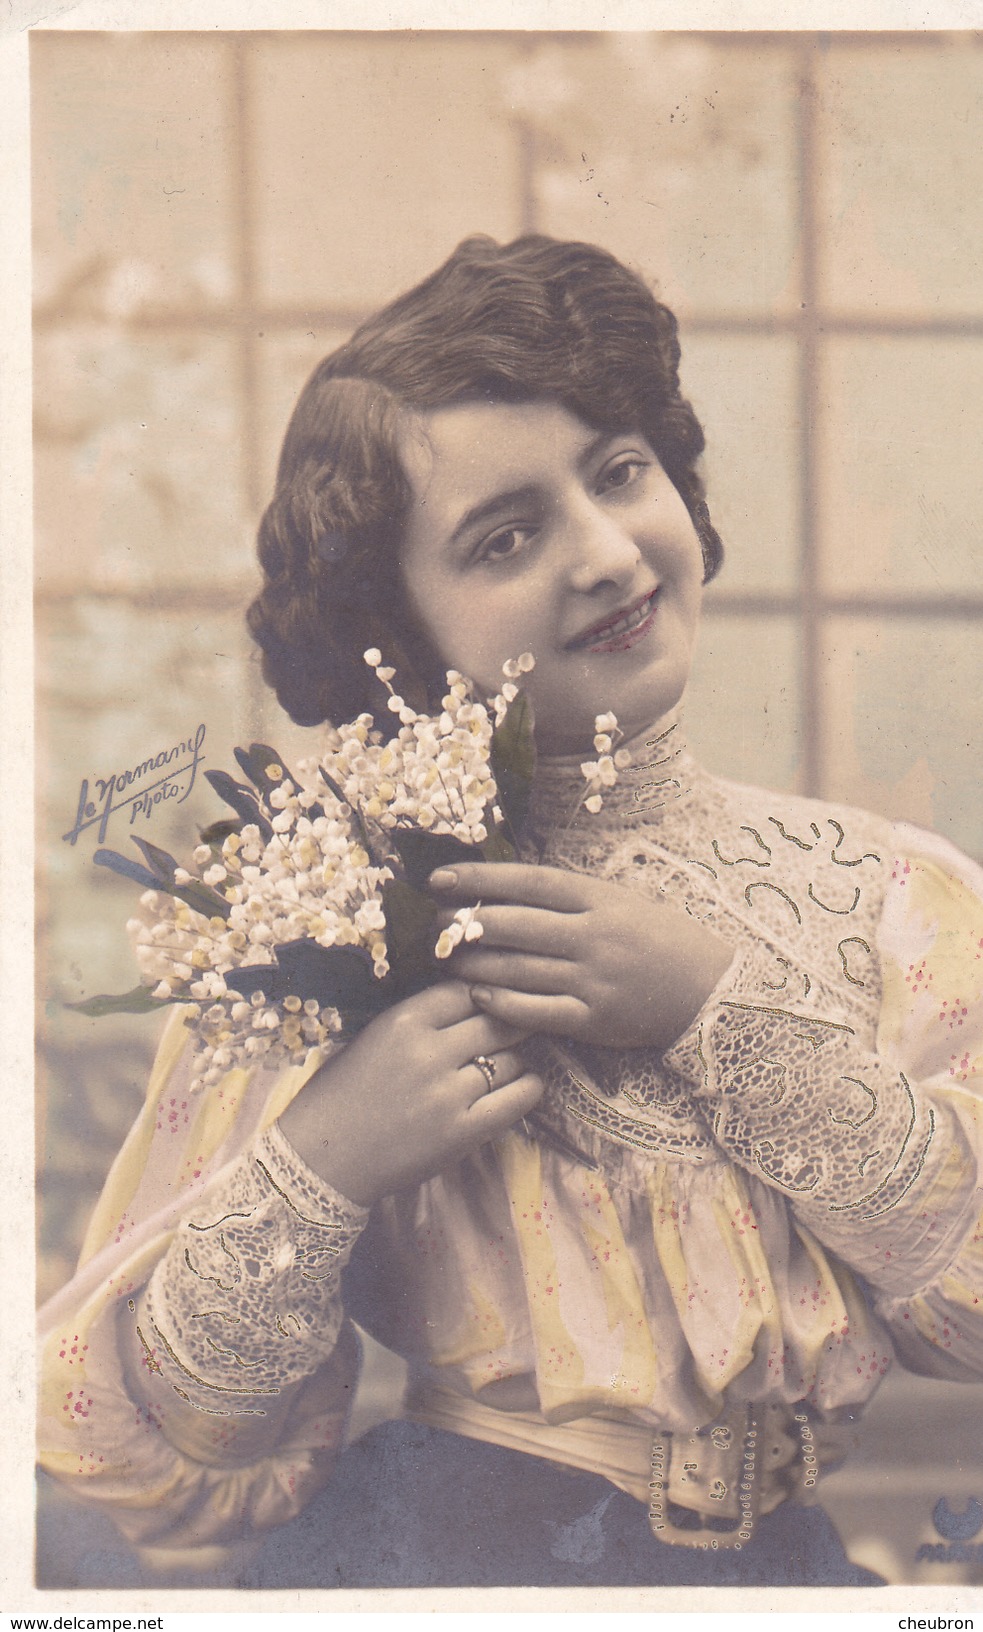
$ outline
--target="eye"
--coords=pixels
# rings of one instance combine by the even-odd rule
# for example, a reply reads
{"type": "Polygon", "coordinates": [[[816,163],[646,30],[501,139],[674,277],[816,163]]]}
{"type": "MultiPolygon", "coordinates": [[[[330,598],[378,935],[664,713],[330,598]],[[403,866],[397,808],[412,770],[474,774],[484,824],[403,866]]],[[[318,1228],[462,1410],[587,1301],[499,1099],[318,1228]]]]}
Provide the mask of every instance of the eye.
{"type": "Polygon", "coordinates": [[[640,472],[649,467],[650,461],[633,452],[619,455],[608,463],[601,471],[597,481],[598,491],[603,492],[628,486],[637,479],[640,472]]]}
{"type": "Polygon", "coordinates": [[[535,536],[536,528],[531,525],[512,524],[501,528],[484,539],[478,546],[473,556],[476,561],[502,561],[510,558],[519,553],[535,536]]]}

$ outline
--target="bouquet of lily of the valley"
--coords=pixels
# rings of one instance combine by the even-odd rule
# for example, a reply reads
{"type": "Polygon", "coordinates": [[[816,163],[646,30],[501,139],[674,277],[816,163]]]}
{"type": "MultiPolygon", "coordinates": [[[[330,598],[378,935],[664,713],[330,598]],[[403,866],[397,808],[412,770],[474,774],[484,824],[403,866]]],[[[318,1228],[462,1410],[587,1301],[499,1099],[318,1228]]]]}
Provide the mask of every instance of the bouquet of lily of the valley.
{"type": "MultiPolygon", "coordinates": [[[[529,653],[506,664],[502,690],[486,704],[475,699],[470,682],[451,669],[440,715],[419,714],[392,690],[393,672],[373,648],[364,657],[389,692],[388,707],[399,718],[398,734],[388,739],[367,713],[329,733],[325,754],[289,770],[276,751],[258,743],[235,752],[246,783],[218,770],[205,775],[235,814],[203,830],[188,868],[146,840],[135,838],[143,863],[109,850],[97,850],[94,860],[144,887],[138,916],[128,922],[143,980],[133,991],[71,1005],[89,1015],[148,1011],[180,1003],[195,1037],[195,1089],[214,1083],[234,1066],[304,1064],[313,1050],[325,1059],[335,1040],[355,1032],[381,1010],[441,978],[440,964],[460,942],[481,936],[480,907],[465,907],[437,934],[438,906],[423,887],[432,869],[459,860],[505,861],[515,858],[536,764],[532,717],[520,680],[535,666],[529,653]]],[[[627,756],[616,750],[617,724],[611,715],[597,718],[599,760],[585,763],[582,802],[594,811],[627,756]]]]}

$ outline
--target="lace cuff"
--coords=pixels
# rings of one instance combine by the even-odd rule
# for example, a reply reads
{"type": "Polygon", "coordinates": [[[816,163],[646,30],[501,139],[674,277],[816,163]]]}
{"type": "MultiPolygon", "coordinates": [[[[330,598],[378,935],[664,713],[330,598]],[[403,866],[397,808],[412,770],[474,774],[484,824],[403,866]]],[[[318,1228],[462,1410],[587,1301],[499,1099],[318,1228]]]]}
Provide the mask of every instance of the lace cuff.
{"type": "Polygon", "coordinates": [[[265,1416],[285,1388],[314,1372],[333,1352],[343,1320],[339,1278],[369,1213],[339,1195],[308,1168],[274,1124],[185,1220],[152,1278],[140,1306],[138,1334],[145,1365],[196,1409],[223,1416],[265,1416]]]}
{"type": "Polygon", "coordinates": [[[962,1132],[944,1105],[936,1105],[895,1066],[862,1046],[851,1026],[781,1006],[776,1000],[778,959],[766,946],[754,945],[737,959],[689,1030],[665,1056],[666,1065],[688,1081],[695,1098],[711,1107],[713,1135],[733,1159],[785,1195],[796,1214],[824,1244],[885,1292],[903,1295],[943,1274],[971,1228],[975,1165],[962,1132]]]}

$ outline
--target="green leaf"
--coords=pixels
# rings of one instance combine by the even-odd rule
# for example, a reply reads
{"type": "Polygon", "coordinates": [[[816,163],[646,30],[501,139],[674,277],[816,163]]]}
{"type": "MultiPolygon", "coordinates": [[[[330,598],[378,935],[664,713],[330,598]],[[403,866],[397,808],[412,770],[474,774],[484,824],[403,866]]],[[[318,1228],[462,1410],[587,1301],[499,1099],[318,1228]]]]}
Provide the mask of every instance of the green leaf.
{"type": "Polygon", "coordinates": [[[384,983],[374,977],[371,957],[364,949],[352,946],[323,948],[309,937],[276,946],[273,964],[242,966],[225,974],[226,984],[247,997],[261,990],[268,1002],[278,1002],[290,994],[302,999],[315,998],[320,1005],[334,1007],[346,1014],[350,1011],[366,1014],[377,1013],[393,1000],[384,983]]]}
{"type": "MultiPolygon", "coordinates": [[[[320,773],[327,786],[341,804],[345,806],[351,813],[352,824],[359,840],[372,859],[374,865],[381,864],[371,837],[360,809],[348,799],[341,785],[328,771],[322,761],[319,766],[320,773]]],[[[322,812],[322,807],[318,807],[319,812],[322,812]]]]}
{"type": "Polygon", "coordinates": [[[239,816],[243,824],[256,824],[264,843],[268,843],[273,833],[272,825],[252,790],[239,783],[225,771],[213,770],[205,772],[206,779],[219,795],[239,816]]]}
{"type": "Polygon", "coordinates": [[[177,860],[164,850],[152,844],[149,840],[131,835],[133,841],[141,851],[151,867],[163,881],[172,881],[178,865],[177,860]]]}
{"type": "Polygon", "coordinates": [[[325,783],[340,804],[348,806],[349,802],[341,785],[329,772],[322,761],[319,765],[319,771],[325,783]]]}
{"type": "Polygon", "coordinates": [[[220,917],[227,921],[231,914],[231,905],[223,896],[199,880],[193,878],[186,884],[177,884],[175,876],[178,864],[167,852],[155,846],[145,839],[133,837],[133,841],[140,849],[160,879],[160,887],[207,918],[220,917]]]}
{"type": "Polygon", "coordinates": [[[494,829],[480,847],[483,860],[489,863],[510,862],[517,860],[517,853],[515,847],[500,829],[494,829]]]}
{"type": "Polygon", "coordinates": [[[142,889],[156,889],[171,894],[207,918],[218,916],[227,920],[231,913],[231,905],[223,897],[200,881],[193,879],[186,885],[178,885],[174,879],[177,863],[165,852],[143,840],[134,837],[133,842],[139,846],[150,863],[150,870],[115,852],[102,849],[94,853],[94,862],[127,878],[140,885],[142,889]]]}
{"type": "Polygon", "coordinates": [[[220,850],[223,842],[229,836],[240,833],[245,822],[241,819],[221,819],[210,824],[206,827],[199,830],[200,841],[210,846],[216,851],[220,850]]]}
{"type": "Polygon", "coordinates": [[[215,891],[202,883],[194,880],[187,885],[172,885],[169,892],[206,918],[219,917],[226,921],[231,917],[231,904],[215,891]]]}
{"type": "Polygon", "coordinates": [[[438,913],[437,903],[430,897],[402,880],[390,880],[383,887],[383,902],[387,925],[386,940],[392,977],[401,996],[405,996],[434,983],[437,973],[433,952],[436,936],[435,924],[438,913]]]}
{"type": "Polygon", "coordinates": [[[139,985],[126,993],[116,994],[101,994],[79,1002],[67,1003],[64,1007],[88,1016],[97,1018],[116,1013],[143,1014],[155,1011],[173,1004],[188,1001],[187,997],[156,998],[149,986],[139,985]]]}
{"type": "Polygon", "coordinates": [[[425,886],[431,872],[441,866],[451,866],[456,862],[482,862],[485,858],[482,850],[450,834],[435,834],[422,829],[409,827],[392,829],[388,837],[403,866],[407,882],[417,888],[425,886]]]}
{"type": "Polygon", "coordinates": [[[536,762],[536,753],[531,705],[524,693],[519,692],[509,705],[504,720],[493,732],[490,760],[498,791],[498,801],[513,832],[518,831],[526,817],[536,762]]]}
{"type": "Polygon", "coordinates": [[[93,860],[95,864],[106,868],[140,885],[142,889],[160,889],[161,881],[156,871],[152,872],[129,858],[123,856],[117,852],[105,849],[100,849],[94,852],[93,860]]]}
{"type": "Polygon", "coordinates": [[[237,747],[234,751],[236,760],[262,794],[266,796],[286,780],[290,780],[296,789],[299,785],[278,753],[268,745],[253,742],[248,750],[237,747]],[[270,776],[271,767],[277,769],[279,775],[270,776]]]}

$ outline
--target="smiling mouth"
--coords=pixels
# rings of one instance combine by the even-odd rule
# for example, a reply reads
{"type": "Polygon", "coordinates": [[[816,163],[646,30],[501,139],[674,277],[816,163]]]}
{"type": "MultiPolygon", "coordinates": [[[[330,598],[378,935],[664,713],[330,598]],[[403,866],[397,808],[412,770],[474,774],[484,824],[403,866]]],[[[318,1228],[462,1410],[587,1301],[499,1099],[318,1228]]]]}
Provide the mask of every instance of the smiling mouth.
{"type": "Polygon", "coordinates": [[[647,629],[653,619],[658,591],[657,586],[628,608],[592,626],[568,644],[568,649],[606,651],[623,649],[634,642],[634,638],[647,629]]]}

